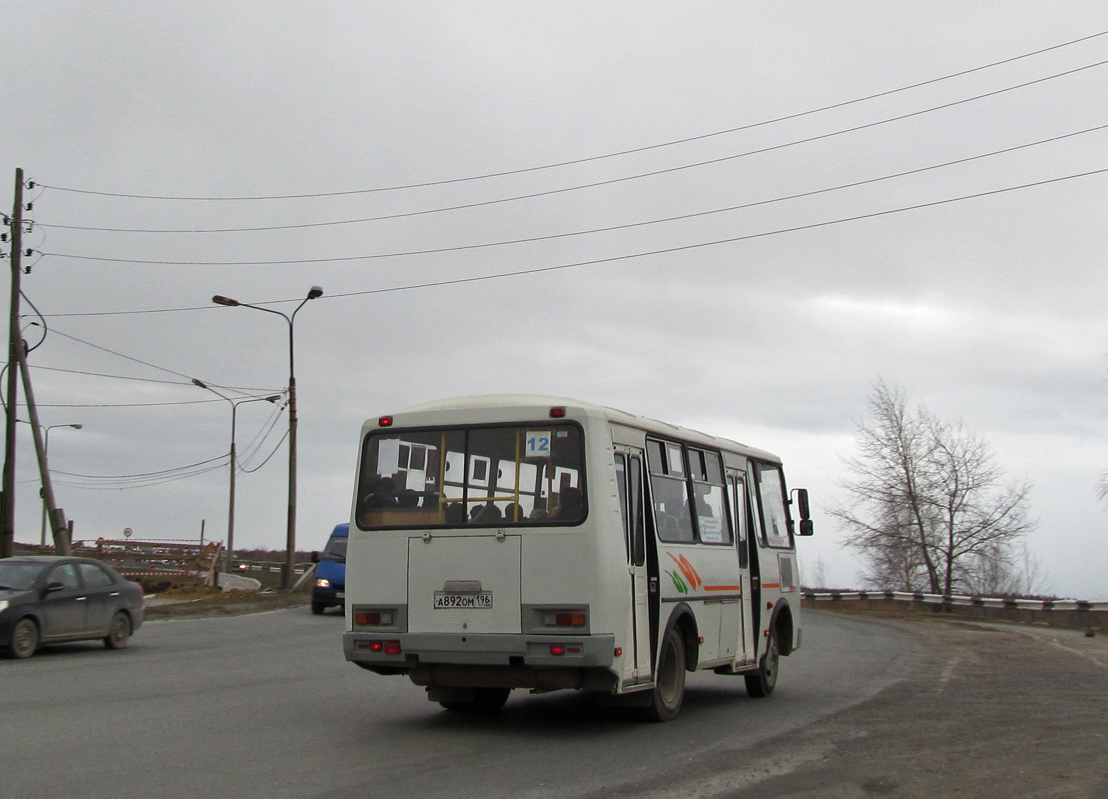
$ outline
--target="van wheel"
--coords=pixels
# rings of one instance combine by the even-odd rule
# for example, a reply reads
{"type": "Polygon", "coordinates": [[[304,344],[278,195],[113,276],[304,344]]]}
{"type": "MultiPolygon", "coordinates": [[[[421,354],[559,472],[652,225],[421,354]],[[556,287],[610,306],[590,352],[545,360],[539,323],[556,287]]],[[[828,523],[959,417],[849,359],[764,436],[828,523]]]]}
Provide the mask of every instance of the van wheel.
{"type": "Polygon", "coordinates": [[[322,615],[327,607],[327,603],[312,601],[311,604],[311,612],[315,615],[322,615]]]}
{"type": "Polygon", "coordinates": [[[780,648],[776,630],[772,630],[767,642],[767,650],[760,662],[758,671],[745,675],[745,681],[748,694],[752,697],[761,698],[769,696],[773,692],[777,679],[780,661],[780,648]]]}
{"type": "Polygon", "coordinates": [[[662,647],[657,674],[650,705],[643,709],[646,720],[662,722],[671,720],[676,717],[682,705],[685,685],[686,659],[684,641],[679,629],[673,628],[668,633],[662,647]]]}

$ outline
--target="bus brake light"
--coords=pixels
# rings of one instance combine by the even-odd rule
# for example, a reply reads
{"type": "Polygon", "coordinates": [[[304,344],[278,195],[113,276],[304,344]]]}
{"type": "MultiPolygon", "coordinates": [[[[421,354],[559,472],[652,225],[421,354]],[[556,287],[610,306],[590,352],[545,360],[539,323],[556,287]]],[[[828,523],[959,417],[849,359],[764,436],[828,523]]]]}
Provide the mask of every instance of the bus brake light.
{"type": "Polygon", "coordinates": [[[378,418],[378,423],[380,427],[388,427],[392,426],[393,420],[393,416],[383,416],[378,418]]]}

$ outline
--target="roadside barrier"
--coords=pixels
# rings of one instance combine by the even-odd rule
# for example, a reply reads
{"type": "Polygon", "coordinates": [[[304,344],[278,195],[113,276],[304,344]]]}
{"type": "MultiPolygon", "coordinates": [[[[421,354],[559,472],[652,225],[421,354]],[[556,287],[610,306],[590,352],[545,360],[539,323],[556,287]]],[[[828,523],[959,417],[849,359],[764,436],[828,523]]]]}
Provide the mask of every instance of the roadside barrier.
{"type": "Polygon", "coordinates": [[[1072,599],[1029,599],[1010,597],[987,597],[884,591],[824,591],[802,590],[803,606],[812,608],[896,612],[915,611],[950,614],[966,618],[1011,621],[1072,629],[1108,631],[1108,601],[1092,601],[1072,599]]]}

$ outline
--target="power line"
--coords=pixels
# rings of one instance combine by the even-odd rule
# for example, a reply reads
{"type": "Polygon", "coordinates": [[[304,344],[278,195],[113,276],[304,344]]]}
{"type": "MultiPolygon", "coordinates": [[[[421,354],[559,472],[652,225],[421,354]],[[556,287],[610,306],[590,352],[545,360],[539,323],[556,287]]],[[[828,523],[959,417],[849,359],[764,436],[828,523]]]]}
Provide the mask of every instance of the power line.
{"type": "Polygon", "coordinates": [[[644,152],[730,134],[848,106],[964,76],[1105,36],[1108,31],[1102,31],[1065,42],[953,73],[853,99],[779,117],[717,131],[619,151],[536,166],[449,179],[354,190],[280,195],[225,197],[165,196],[96,191],[36,183],[41,187],[65,192],[121,198],[182,201],[249,201],[302,199],[367,194],[437,186],[495,178],[558,168],[644,152]]]}
{"type": "Polygon", "coordinates": [[[123,490],[150,487],[193,477],[223,468],[223,464],[216,465],[192,472],[163,478],[153,478],[149,480],[126,482],[114,485],[97,485],[61,479],[54,481],[59,484],[74,488],[89,490],[123,490]]]}
{"type": "Polygon", "coordinates": [[[68,254],[50,254],[73,259],[151,265],[200,266],[254,266],[332,263],[437,254],[544,241],[609,232],[672,222],[746,209],[848,189],[918,174],[1009,153],[1108,129],[1108,124],[940,163],[823,188],[709,210],[623,224],[568,232],[474,244],[414,250],[318,258],[257,261],[175,261],[109,258],[68,254]]]}
{"type": "Polygon", "coordinates": [[[192,384],[190,382],[186,382],[128,376],[69,369],[30,364],[32,369],[99,377],[124,380],[153,383],[167,385],[187,386],[192,384]]]}
{"type": "MultiPolygon", "coordinates": [[[[173,385],[192,385],[193,378],[189,375],[142,360],[65,333],[52,328],[51,332],[70,340],[139,364],[180,377],[186,378],[189,382],[182,382],[152,379],[64,369],[55,367],[37,366],[33,367],[47,370],[121,379],[151,382],[173,385]]],[[[252,387],[240,387],[226,386],[210,381],[204,381],[210,385],[239,393],[250,392],[266,392],[270,389],[252,387]]]]}
{"type": "MultiPolygon", "coordinates": [[[[876,127],[973,102],[1108,64],[1107,59],[1098,62],[1000,89],[859,125],[716,158],[619,177],[554,189],[468,203],[353,219],[254,227],[186,230],[180,229],[137,229],[47,225],[49,227],[89,231],[136,233],[213,233],[256,232],[326,227],[382,221],[484,207],[605,186],[717,164],[831,138],[876,127]]],[[[206,262],[146,261],[126,259],[100,258],[43,252],[42,255],[111,262],[183,265],[254,265],[266,263],[291,263],[287,261],[253,262],[206,262]]]]}
{"type": "Polygon", "coordinates": [[[161,476],[190,469],[212,463],[227,458],[229,455],[221,455],[216,457],[178,467],[150,472],[119,475],[95,475],[66,472],[52,468],[50,472],[76,478],[115,480],[144,478],[148,477],[161,476]]]}
{"type": "MultiPolygon", "coordinates": [[[[654,250],[550,266],[496,273],[488,275],[452,279],[378,289],[324,295],[321,300],[388,293],[514,277],[629,260],[797,232],[890,215],[1037,187],[1106,173],[1108,168],[1094,170],[1007,187],[880,211],[750,234],[654,250]]],[[[133,315],[151,313],[164,313],[197,310],[193,308],[163,308],[142,310],[52,314],[48,316],[70,316],[75,317],[133,315]]],[[[302,302],[302,297],[278,300],[250,302],[251,305],[276,305],[302,302]]]]}
{"type": "Polygon", "coordinates": [[[62,408],[124,408],[147,407],[174,406],[201,404],[220,402],[222,400],[216,399],[199,400],[168,402],[130,403],[94,403],[72,404],[53,404],[35,403],[39,407],[62,408]]]}

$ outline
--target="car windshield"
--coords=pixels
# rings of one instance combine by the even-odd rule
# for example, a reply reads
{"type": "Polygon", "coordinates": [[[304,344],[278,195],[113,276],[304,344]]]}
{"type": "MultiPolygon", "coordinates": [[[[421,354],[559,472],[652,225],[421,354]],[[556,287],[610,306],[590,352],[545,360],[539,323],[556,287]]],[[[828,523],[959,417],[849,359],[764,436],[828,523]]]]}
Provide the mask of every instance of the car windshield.
{"type": "Polygon", "coordinates": [[[337,559],[344,560],[346,556],[348,539],[344,537],[333,537],[328,542],[324,553],[337,559]]]}
{"type": "Polygon", "coordinates": [[[0,562],[0,589],[25,590],[32,588],[35,582],[45,567],[45,564],[28,561],[6,560],[0,562]]]}

